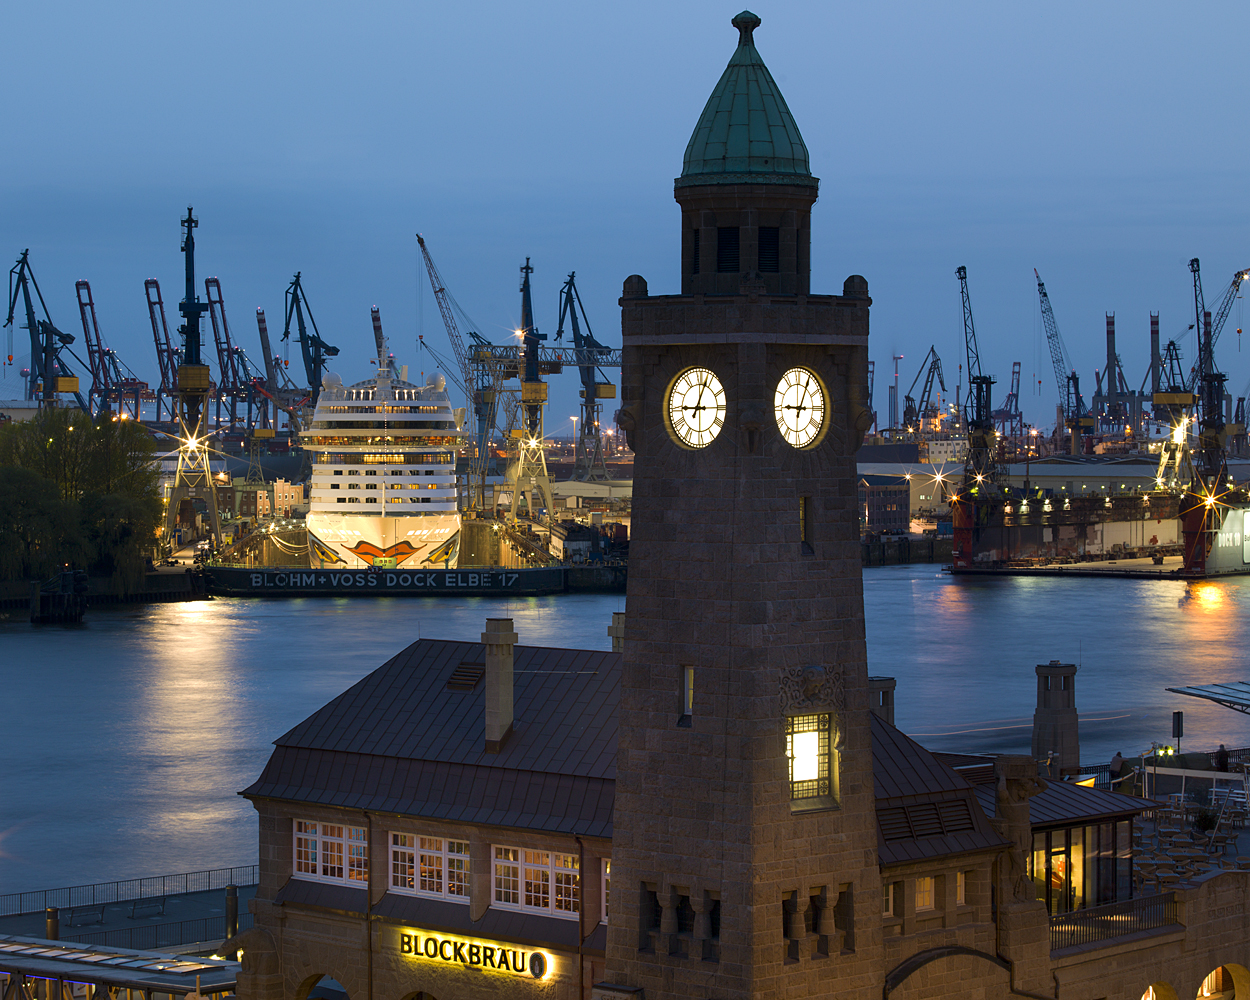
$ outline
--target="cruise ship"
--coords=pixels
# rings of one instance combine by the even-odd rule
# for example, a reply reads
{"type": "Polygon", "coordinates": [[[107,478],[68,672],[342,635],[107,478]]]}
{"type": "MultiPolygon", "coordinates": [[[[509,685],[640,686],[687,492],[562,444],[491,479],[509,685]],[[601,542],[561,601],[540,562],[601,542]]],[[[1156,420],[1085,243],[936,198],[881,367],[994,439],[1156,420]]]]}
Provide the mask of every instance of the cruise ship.
{"type": "Polygon", "coordinates": [[[462,444],[465,410],[452,408],[443,375],[434,373],[422,387],[398,377],[382,349],[375,378],[345,386],[338,374],[327,372],[310,426],[300,434],[313,462],[307,523],[310,565],[316,569],[450,569],[456,566],[460,527],[457,499],[456,456],[462,444]]]}

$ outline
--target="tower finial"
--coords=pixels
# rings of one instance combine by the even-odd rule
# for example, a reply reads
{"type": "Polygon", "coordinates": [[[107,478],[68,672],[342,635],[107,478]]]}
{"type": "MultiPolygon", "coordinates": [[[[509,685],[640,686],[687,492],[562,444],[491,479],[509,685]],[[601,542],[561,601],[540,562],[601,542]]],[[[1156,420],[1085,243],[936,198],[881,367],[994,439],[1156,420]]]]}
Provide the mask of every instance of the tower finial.
{"type": "Polygon", "coordinates": [[[739,46],[753,46],[753,30],[761,24],[761,19],[751,11],[744,10],[733,18],[732,23],[740,32],[739,46]]]}

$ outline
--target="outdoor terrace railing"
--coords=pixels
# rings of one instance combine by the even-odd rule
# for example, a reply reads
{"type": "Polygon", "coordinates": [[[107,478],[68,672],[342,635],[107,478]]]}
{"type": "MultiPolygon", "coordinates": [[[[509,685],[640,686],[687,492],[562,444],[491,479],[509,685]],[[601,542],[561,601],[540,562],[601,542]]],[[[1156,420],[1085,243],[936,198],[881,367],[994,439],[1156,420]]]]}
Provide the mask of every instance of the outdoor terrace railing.
{"type": "MultiPolygon", "coordinates": [[[[160,924],[141,925],[87,933],[62,936],[59,940],[70,943],[147,951],[157,951],[190,943],[223,941],[226,937],[226,917],[224,915],[160,924]]],[[[238,932],[250,929],[253,925],[253,914],[243,912],[239,917],[238,932]]]]}
{"type": "Polygon", "coordinates": [[[1177,909],[1174,892],[1161,894],[1079,910],[1066,914],[1051,917],[1051,951],[1108,940],[1143,931],[1165,927],[1177,923],[1177,909]]]}
{"type": "Polygon", "coordinates": [[[251,865],[77,886],[0,895],[0,916],[42,912],[47,907],[68,908],[222,889],[228,885],[245,886],[258,884],[259,865],[251,865]]]}

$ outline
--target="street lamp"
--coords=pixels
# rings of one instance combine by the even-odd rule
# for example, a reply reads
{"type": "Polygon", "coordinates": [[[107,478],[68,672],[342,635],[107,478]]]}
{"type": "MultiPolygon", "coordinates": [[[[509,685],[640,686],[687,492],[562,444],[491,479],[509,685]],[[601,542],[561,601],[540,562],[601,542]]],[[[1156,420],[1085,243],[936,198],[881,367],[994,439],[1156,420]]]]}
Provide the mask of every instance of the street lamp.
{"type": "Polygon", "coordinates": [[[576,442],[576,423],[578,418],[575,416],[571,416],[570,419],[572,421],[572,425],[571,438],[575,445],[576,442]]]}

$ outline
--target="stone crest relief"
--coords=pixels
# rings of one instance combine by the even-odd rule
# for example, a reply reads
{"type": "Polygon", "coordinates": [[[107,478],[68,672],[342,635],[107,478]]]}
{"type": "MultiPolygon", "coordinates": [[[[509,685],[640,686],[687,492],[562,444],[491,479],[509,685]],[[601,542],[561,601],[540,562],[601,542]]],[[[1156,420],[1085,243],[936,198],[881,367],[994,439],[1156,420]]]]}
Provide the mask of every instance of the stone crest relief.
{"type": "Polygon", "coordinates": [[[789,716],[805,713],[829,713],[833,731],[833,745],[840,749],[843,744],[841,717],[845,708],[844,681],[842,670],[836,666],[809,665],[788,667],[780,674],[780,705],[783,716],[789,716]]]}

